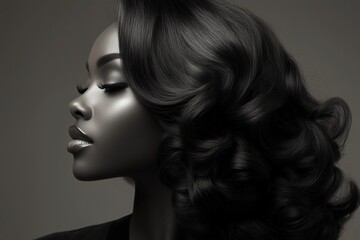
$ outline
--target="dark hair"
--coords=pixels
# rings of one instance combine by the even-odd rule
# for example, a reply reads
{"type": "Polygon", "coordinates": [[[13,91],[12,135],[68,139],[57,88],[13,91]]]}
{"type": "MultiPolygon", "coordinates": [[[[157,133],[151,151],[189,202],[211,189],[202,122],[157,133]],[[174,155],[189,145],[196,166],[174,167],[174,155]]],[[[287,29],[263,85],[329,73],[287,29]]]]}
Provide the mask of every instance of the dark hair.
{"type": "Polygon", "coordinates": [[[311,239],[337,240],[343,225],[359,205],[359,189],[351,179],[347,179],[341,169],[336,164],[340,159],[351,123],[351,113],[346,101],[336,96],[320,102],[311,95],[307,89],[297,63],[289,54],[266,23],[250,11],[228,2],[217,0],[120,0],[118,13],[120,50],[124,63],[124,73],[132,90],[140,102],[152,112],[166,132],[165,136],[159,148],[159,166],[161,180],[173,190],[173,204],[179,224],[196,239],[257,239],[284,239],[288,240],[311,239]]]}

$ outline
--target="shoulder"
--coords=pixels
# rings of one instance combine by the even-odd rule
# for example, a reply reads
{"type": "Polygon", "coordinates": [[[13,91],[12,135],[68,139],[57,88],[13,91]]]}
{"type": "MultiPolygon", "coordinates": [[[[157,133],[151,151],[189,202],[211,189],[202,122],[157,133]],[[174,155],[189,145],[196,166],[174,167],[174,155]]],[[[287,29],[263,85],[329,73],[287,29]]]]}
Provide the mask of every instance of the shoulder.
{"type": "Polygon", "coordinates": [[[107,240],[109,232],[114,232],[114,226],[119,227],[123,227],[124,230],[126,230],[130,219],[131,213],[118,219],[110,221],[103,223],[92,225],[71,230],[55,232],[50,234],[45,235],[33,240],[85,240],[92,239],[107,240]]]}

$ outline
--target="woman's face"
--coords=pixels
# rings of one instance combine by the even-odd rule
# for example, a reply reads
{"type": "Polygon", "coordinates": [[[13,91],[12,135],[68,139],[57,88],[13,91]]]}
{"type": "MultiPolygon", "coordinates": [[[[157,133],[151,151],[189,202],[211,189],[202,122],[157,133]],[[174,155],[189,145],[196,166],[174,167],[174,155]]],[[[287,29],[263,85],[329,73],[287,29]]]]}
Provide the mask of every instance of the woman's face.
{"type": "MultiPolygon", "coordinates": [[[[123,62],[119,57],[119,49],[117,24],[115,23],[104,30],[98,37],[92,47],[87,64],[89,78],[81,84],[82,94],[71,102],[69,106],[71,114],[77,119],[74,126],[91,138],[93,143],[82,142],[78,140],[69,142],[68,149],[74,156],[73,175],[80,180],[93,180],[124,176],[130,177],[156,167],[156,161],[157,149],[163,133],[161,128],[149,112],[138,102],[124,77],[122,67],[123,62]],[[111,87],[100,88],[98,84],[116,84],[120,87],[114,88],[111,93],[111,87]]],[[[75,140],[80,138],[75,128],[69,127],[69,133],[75,140]]]]}

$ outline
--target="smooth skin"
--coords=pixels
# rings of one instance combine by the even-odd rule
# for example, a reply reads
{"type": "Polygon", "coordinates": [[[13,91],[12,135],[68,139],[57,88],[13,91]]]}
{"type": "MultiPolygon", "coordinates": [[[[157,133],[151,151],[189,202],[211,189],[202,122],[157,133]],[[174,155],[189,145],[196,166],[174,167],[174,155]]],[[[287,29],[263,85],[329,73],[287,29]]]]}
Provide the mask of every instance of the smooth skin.
{"type": "Polygon", "coordinates": [[[84,88],[84,92],[70,103],[69,108],[76,121],[74,125],[83,130],[88,136],[92,138],[94,143],[74,155],[73,175],[79,180],[90,181],[118,177],[124,177],[133,178],[135,185],[135,195],[133,211],[130,222],[129,236],[131,240],[165,240],[186,239],[179,230],[175,220],[175,215],[171,202],[171,190],[159,180],[157,169],[157,152],[160,141],[164,133],[155,119],[138,101],[128,85],[110,93],[99,87],[101,83],[109,84],[113,83],[126,82],[122,69],[122,59],[116,58],[106,61],[99,61],[103,64],[99,67],[97,61],[107,55],[113,56],[120,52],[117,23],[115,22],[105,29],[98,37],[92,46],[88,61],[89,78],[81,84],[84,88]]]}
{"type": "Polygon", "coordinates": [[[139,172],[155,166],[157,149],[162,133],[162,131],[150,114],[143,107],[137,100],[129,86],[109,93],[97,85],[103,83],[107,84],[112,83],[126,82],[122,69],[122,59],[116,58],[97,68],[97,62],[100,58],[109,54],[119,53],[119,47],[116,24],[113,24],[104,31],[96,40],[92,47],[88,60],[89,77],[86,82],[81,84],[87,90],[71,102],[69,107],[71,113],[76,119],[75,125],[84,131],[87,135],[93,139],[94,144],[82,150],[80,154],[75,154],[74,159],[73,174],[80,180],[93,180],[102,179],[120,176],[126,176],[131,177],[139,172]]]}

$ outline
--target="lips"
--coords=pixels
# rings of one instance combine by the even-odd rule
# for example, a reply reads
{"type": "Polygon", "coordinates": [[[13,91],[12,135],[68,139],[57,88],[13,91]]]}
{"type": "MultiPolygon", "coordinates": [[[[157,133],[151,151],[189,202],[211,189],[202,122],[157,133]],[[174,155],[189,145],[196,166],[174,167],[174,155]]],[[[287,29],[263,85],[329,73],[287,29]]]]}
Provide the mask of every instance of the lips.
{"type": "Polygon", "coordinates": [[[80,129],[73,125],[72,124],[69,128],[69,134],[71,137],[71,138],[85,141],[89,143],[93,143],[93,140],[88,136],[80,129]]]}
{"type": "Polygon", "coordinates": [[[90,137],[85,134],[82,130],[73,125],[69,127],[69,134],[73,139],[68,144],[67,148],[68,152],[75,154],[75,153],[92,145],[93,141],[90,137]]]}

